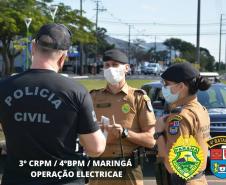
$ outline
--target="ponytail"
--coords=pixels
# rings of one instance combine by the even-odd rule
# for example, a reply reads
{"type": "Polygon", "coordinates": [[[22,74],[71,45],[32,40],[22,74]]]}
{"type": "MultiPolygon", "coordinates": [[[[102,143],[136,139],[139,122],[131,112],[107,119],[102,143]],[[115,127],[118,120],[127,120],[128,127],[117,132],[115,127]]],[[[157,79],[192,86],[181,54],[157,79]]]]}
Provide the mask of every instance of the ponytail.
{"type": "Polygon", "coordinates": [[[188,80],[184,82],[187,87],[188,85],[188,90],[190,95],[192,95],[196,94],[198,90],[204,91],[208,89],[210,89],[208,88],[212,85],[211,84],[208,79],[201,76],[198,76],[190,80],[188,80]]]}
{"type": "Polygon", "coordinates": [[[212,85],[211,84],[208,79],[201,76],[198,76],[196,79],[196,85],[199,90],[204,91],[208,89],[210,89],[208,88],[212,85]]]}

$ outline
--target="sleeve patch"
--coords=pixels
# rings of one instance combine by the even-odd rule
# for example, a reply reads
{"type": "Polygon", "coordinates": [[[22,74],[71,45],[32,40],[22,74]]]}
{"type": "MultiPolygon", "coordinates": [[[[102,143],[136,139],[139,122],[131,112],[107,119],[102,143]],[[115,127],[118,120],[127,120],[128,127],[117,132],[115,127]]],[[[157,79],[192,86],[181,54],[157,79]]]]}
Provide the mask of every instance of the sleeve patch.
{"type": "Polygon", "coordinates": [[[178,115],[175,116],[169,120],[168,125],[168,132],[170,135],[174,135],[178,134],[179,130],[180,122],[182,119],[182,117],[178,115]]]}
{"type": "Polygon", "coordinates": [[[146,103],[146,105],[149,111],[152,112],[153,112],[153,109],[150,98],[146,95],[143,96],[143,97],[146,103]]]}

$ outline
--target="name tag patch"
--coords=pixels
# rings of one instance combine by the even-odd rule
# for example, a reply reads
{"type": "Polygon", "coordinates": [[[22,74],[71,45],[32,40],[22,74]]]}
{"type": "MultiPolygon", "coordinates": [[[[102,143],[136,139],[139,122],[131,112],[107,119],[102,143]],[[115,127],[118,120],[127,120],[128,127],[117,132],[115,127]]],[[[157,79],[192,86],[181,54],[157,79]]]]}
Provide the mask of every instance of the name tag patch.
{"type": "Polygon", "coordinates": [[[99,108],[104,108],[111,107],[111,103],[102,103],[100,104],[96,104],[96,107],[99,108]]]}

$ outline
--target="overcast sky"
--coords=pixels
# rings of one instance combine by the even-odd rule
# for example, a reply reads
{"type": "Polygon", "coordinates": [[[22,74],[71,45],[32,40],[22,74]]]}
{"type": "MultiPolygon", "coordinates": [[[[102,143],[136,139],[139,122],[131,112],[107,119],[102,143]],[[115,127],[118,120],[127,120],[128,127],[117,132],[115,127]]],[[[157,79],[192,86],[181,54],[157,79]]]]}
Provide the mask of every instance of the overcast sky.
{"type": "MultiPolygon", "coordinates": [[[[142,39],[148,42],[154,42],[156,37],[156,42],[162,42],[166,39],[172,37],[179,38],[191,42],[196,46],[196,34],[197,12],[197,0],[100,0],[100,8],[107,9],[104,11],[99,13],[99,21],[98,26],[106,28],[109,35],[118,38],[125,40],[128,40],[129,24],[131,25],[131,40],[138,38],[142,39]]],[[[218,62],[219,58],[219,45],[220,15],[224,13],[224,17],[223,33],[226,33],[226,0],[201,0],[201,29],[200,46],[208,49],[218,62]]],[[[86,13],[84,15],[95,22],[96,10],[96,0],[83,0],[83,8],[86,13]]],[[[55,0],[55,2],[64,2],[64,4],[69,5],[74,9],[80,9],[80,0],[55,0]]],[[[222,35],[222,51],[221,60],[225,62],[225,56],[226,34],[222,35]]]]}

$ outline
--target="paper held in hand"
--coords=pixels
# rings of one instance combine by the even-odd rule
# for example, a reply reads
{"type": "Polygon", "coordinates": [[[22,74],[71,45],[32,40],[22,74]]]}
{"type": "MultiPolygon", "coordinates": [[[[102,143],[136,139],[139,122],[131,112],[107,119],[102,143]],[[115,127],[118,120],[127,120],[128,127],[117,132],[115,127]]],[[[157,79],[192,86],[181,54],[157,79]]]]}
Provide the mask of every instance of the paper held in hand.
{"type": "MultiPolygon", "coordinates": [[[[104,125],[109,125],[110,123],[110,119],[108,117],[102,116],[101,117],[101,123],[104,125]]],[[[104,129],[103,133],[105,137],[106,139],[108,135],[108,132],[105,130],[107,129],[104,129]]]]}

